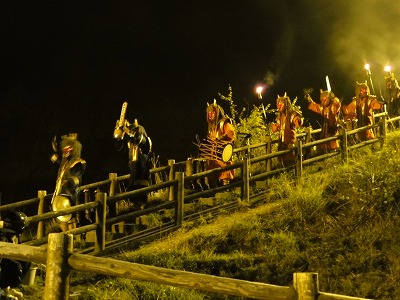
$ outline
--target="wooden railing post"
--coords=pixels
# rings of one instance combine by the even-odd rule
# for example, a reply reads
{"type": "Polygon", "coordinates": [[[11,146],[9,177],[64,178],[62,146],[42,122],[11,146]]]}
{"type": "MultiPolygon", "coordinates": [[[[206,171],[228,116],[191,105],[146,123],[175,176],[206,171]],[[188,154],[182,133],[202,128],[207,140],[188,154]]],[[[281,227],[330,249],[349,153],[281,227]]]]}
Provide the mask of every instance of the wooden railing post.
{"type": "Polygon", "coordinates": [[[312,127],[310,126],[306,128],[305,127],[306,137],[305,142],[308,143],[310,143],[312,140],[312,127]]]}
{"type": "Polygon", "coordinates": [[[184,172],[176,172],[175,177],[175,179],[179,181],[178,182],[176,190],[175,203],[175,225],[178,226],[182,225],[183,220],[184,208],[183,210],[184,204],[184,172]]]}
{"type": "Polygon", "coordinates": [[[242,171],[241,173],[243,182],[241,192],[241,199],[249,201],[250,195],[250,185],[249,181],[250,177],[250,159],[249,157],[245,157],[242,162],[243,163],[242,167],[242,171]]]}
{"type": "Polygon", "coordinates": [[[302,143],[301,139],[297,139],[296,142],[296,170],[295,168],[296,178],[297,182],[299,182],[301,180],[303,168],[303,158],[302,143]]]}
{"type": "Polygon", "coordinates": [[[96,234],[95,249],[96,252],[103,251],[105,248],[106,223],[106,201],[107,197],[106,193],[102,192],[97,192],[95,198],[95,199],[99,204],[96,208],[96,225],[97,223],[98,227],[96,230],[96,234]]]}
{"type": "MultiPolygon", "coordinates": [[[[267,155],[272,153],[272,140],[271,136],[267,136],[266,139],[266,153],[267,155]]],[[[271,159],[267,159],[266,164],[266,171],[269,172],[272,170],[272,164],[271,159]]]]}
{"type": "Polygon", "coordinates": [[[109,173],[110,184],[109,195],[110,197],[115,195],[116,191],[117,181],[117,173],[109,173]]]}
{"type": "Polygon", "coordinates": [[[46,272],[44,296],[44,299],[49,300],[58,300],[69,299],[70,267],[68,263],[68,257],[73,251],[73,234],[57,233],[50,233],[48,237],[47,255],[46,272]]]}
{"type": "Polygon", "coordinates": [[[340,146],[341,144],[342,159],[345,164],[349,163],[348,162],[348,144],[347,129],[343,127],[342,127],[340,131],[341,136],[342,136],[341,142],[340,146]]]}
{"type": "MultiPolygon", "coordinates": [[[[45,190],[39,190],[38,193],[39,202],[38,207],[38,215],[40,215],[44,213],[44,199],[47,193],[45,190]]],[[[40,221],[38,222],[37,233],[37,239],[41,239],[43,237],[44,233],[44,221],[40,221]]]]}
{"type": "Polygon", "coordinates": [[[382,134],[381,139],[381,147],[382,147],[386,140],[387,136],[387,114],[385,114],[382,118],[380,124],[381,122],[381,130],[382,134]]]}
{"type": "MultiPolygon", "coordinates": [[[[86,204],[90,202],[90,193],[89,189],[85,189],[83,190],[84,196],[84,203],[86,204]]],[[[87,220],[91,219],[91,211],[89,210],[85,210],[84,215],[85,213],[85,217],[87,220]]]]}
{"type": "Polygon", "coordinates": [[[185,167],[186,177],[189,176],[193,175],[193,160],[190,158],[188,158],[185,162],[185,167]]]}
{"type": "MultiPolygon", "coordinates": [[[[305,140],[305,144],[310,143],[312,140],[312,127],[310,126],[308,127],[306,127],[305,130],[306,135],[305,140]]],[[[310,154],[311,156],[312,149],[310,148],[306,148],[310,150],[306,150],[306,155],[307,157],[305,158],[309,158],[310,154]]]]}
{"type": "MultiPolygon", "coordinates": [[[[174,172],[175,172],[174,168],[175,160],[173,159],[169,159],[168,162],[168,166],[170,167],[169,171],[169,175],[168,180],[170,181],[174,180],[174,176],[175,176],[174,172]]],[[[170,188],[169,186],[169,193],[168,200],[171,201],[173,200],[174,196],[174,189],[172,185],[170,188]]]]}
{"type": "Polygon", "coordinates": [[[317,299],[319,291],[318,290],[318,274],[316,273],[308,273],[304,272],[302,273],[294,273],[293,278],[293,284],[294,288],[296,291],[298,296],[297,300],[313,300],[317,299]]]}
{"type": "MultiPolygon", "coordinates": [[[[110,185],[109,191],[109,195],[110,197],[114,196],[116,192],[117,178],[117,173],[109,173],[110,185]]],[[[117,214],[117,202],[113,202],[113,203],[108,205],[109,211],[109,217],[111,218],[116,216],[117,214]]],[[[111,231],[113,232],[117,231],[115,229],[116,226],[118,229],[118,224],[114,225],[111,225],[111,231]]]]}

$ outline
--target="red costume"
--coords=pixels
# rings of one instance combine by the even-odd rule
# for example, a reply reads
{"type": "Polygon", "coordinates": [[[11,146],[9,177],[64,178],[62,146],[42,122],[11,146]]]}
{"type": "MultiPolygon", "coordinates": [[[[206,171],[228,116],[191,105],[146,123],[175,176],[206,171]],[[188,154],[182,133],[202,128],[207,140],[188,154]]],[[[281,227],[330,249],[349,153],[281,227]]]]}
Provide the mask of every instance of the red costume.
{"type": "MultiPolygon", "coordinates": [[[[320,90],[320,105],[314,102],[308,94],[307,99],[309,102],[308,109],[323,116],[324,120],[321,130],[322,129],[320,138],[322,139],[334,136],[338,133],[338,117],[340,110],[341,104],[338,98],[330,91],[326,91],[320,90]]],[[[334,151],[338,149],[339,145],[337,140],[318,145],[319,149],[325,152],[334,151]]]]}
{"type": "MultiPolygon", "coordinates": [[[[373,124],[373,114],[374,110],[378,110],[382,109],[384,104],[378,101],[376,96],[370,94],[370,90],[366,82],[364,83],[360,83],[356,82],[356,86],[355,90],[356,96],[356,103],[358,123],[358,127],[368,126],[373,124]]],[[[366,131],[359,134],[360,140],[366,140],[375,138],[375,136],[372,129],[366,131]]]]}
{"type": "MultiPolygon", "coordinates": [[[[277,97],[277,101],[278,117],[277,115],[276,120],[272,125],[272,132],[280,132],[279,138],[278,151],[284,150],[293,149],[295,144],[296,136],[296,129],[301,127],[303,123],[303,117],[301,113],[300,109],[293,105],[292,104],[290,98],[286,95],[277,97]]],[[[293,162],[295,158],[294,152],[282,157],[282,163],[289,162],[293,162]]]]}
{"type": "MultiPolygon", "coordinates": [[[[225,116],[224,112],[221,106],[217,105],[214,100],[214,104],[208,104],[206,111],[207,115],[208,130],[207,137],[209,143],[213,145],[219,144],[220,145],[229,144],[233,143],[236,137],[235,130],[232,124],[231,119],[225,116]]],[[[219,173],[216,179],[209,176],[209,184],[215,184],[215,181],[219,181],[219,184],[228,184],[230,180],[234,179],[234,170],[230,170],[219,173]]],[[[216,159],[208,160],[207,165],[207,169],[212,169],[226,166],[233,163],[230,158],[227,162],[220,158],[216,159]]]]}

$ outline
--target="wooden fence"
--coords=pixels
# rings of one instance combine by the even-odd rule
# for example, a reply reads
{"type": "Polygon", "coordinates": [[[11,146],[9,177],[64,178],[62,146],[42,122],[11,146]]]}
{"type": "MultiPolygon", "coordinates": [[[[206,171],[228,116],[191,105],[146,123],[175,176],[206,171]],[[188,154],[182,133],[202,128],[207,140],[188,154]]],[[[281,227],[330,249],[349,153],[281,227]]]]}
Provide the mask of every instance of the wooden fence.
{"type": "Polygon", "coordinates": [[[65,300],[69,299],[70,288],[69,283],[71,270],[101,274],[109,276],[121,277],[136,280],[164,284],[214,293],[257,299],[308,300],[326,300],[365,299],[360,298],[320,292],[318,288],[318,273],[293,273],[293,286],[286,287],[268,284],[195,273],[127,262],[109,258],[105,258],[75,253],[73,251],[73,235],[64,233],[51,233],[49,237],[47,252],[44,248],[0,242],[0,257],[34,262],[46,265],[46,272],[44,296],[44,300],[65,300]]]}
{"type": "MultiPolygon", "coordinates": [[[[94,223],[72,229],[67,232],[76,235],[96,231],[95,248],[96,253],[105,249],[105,242],[106,230],[114,225],[166,209],[171,209],[175,211],[173,224],[177,229],[181,226],[183,219],[183,208],[185,204],[191,203],[199,198],[212,196],[219,192],[239,187],[241,200],[249,201],[251,185],[258,181],[263,181],[277,174],[293,169],[297,179],[301,179],[304,166],[335,156],[341,155],[343,162],[347,162],[349,152],[355,149],[375,143],[384,144],[387,133],[387,123],[386,114],[378,114],[379,121],[373,125],[349,131],[343,128],[337,136],[319,140],[313,140],[312,136],[319,132],[310,130],[300,135],[294,149],[296,153],[296,163],[292,165],[271,167],[271,162],[290,152],[290,150],[272,152],[272,145],[277,142],[267,138],[266,142],[247,146],[235,149],[236,154],[245,153],[242,158],[231,165],[197,173],[193,173],[189,161],[177,163],[173,160],[168,160],[168,165],[152,169],[151,174],[162,172],[168,174],[168,180],[134,191],[117,193],[119,183],[129,179],[129,175],[118,176],[114,173],[109,174],[109,179],[81,186],[81,191],[85,196],[85,202],[58,212],[51,211],[45,212],[45,207],[49,207],[52,195],[44,191],[38,191],[38,197],[0,206],[0,213],[12,209],[18,210],[31,205],[37,205],[37,215],[28,216],[27,220],[28,228],[32,228],[37,224],[36,233],[30,236],[31,240],[23,240],[25,244],[37,246],[47,244],[44,225],[46,220],[52,220],[60,216],[72,214],[83,214],[88,211],[95,211],[96,219],[94,223]],[[145,209],[116,215],[115,208],[117,202],[132,197],[160,191],[168,192],[168,201],[145,209]],[[185,188],[189,182],[194,182],[225,170],[235,169],[237,176],[230,184],[212,189],[196,191],[189,191],[185,188]],[[303,153],[319,145],[332,140],[340,140],[340,151],[333,152],[315,156],[306,157],[303,153]],[[349,145],[348,140],[358,133],[370,129],[375,130],[378,138],[349,145]],[[255,156],[251,152],[261,147],[266,154],[255,156]],[[261,163],[263,167],[256,172],[251,167],[261,163]],[[89,197],[94,193],[94,201],[89,197]]],[[[398,116],[390,120],[391,123],[400,119],[398,116]]]]}
{"type": "MultiPolygon", "coordinates": [[[[150,173],[164,172],[168,174],[168,180],[134,191],[117,193],[117,186],[119,182],[130,179],[128,174],[118,177],[115,173],[110,174],[108,179],[82,186],[81,191],[86,195],[87,191],[96,190],[94,202],[85,198],[85,202],[64,210],[53,212],[43,212],[52,195],[44,191],[38,191],[38,197],[6,205],[0,206],[0,212],[15,209],[24,208],[29,205],[37,205],[39,214],[27,217],[28,228],[37,223],[37,232],[36,236],[20,245],[14,245],[1,243],[0,256],[48,264],[47,268],[51,267],[49,263],[49,257],[43,258],[44,249],[31,246],[40,246],[48,243],[47,250],[51,250],[49,236],[44,236],[44,221],[54,219],[58,216],[81,213],[90,210],[95,210],[96,219],[94,223],[76,228],[63,234],[76,235],[94,231],[96,236],[93,254],[101,253],[106,247],[106,229],[115,224],[165,209],[171,209],[175,211],[173,224],[177,229],[182,225],[183,219],[184,205],[202,197],[214,195],[218,192],[239,186],[242,200],[249,200],[251,183],[264,180],[277,174],[291,169],[295,170],[296,177],[300,180],[303,170],[303,166],[341,154],[343,162],[347,162],[348,154],[352,150],[375,143],[384,144],[387,133],[387,121],[386,114],[376,114],[379,121],[372,125],[350,131],[342,128],[339,135],[326,139],[312,141],[312,136],[320,131],[310,130],[304,134],[300,135],[295,147],[296,161],[295,165],[271,169],[271,161],[291,152],[288,150],[276,152],[271,152],[273,141],[267,138],[266,142],[235,149],[235,153],[245,152],[243,159],[225,167],[193,174],[187,161],[178,163],[173,160],[168,160],[168,165],[152,169],[150,173]],[[168,201],[152,207],[119,215],[107,214],[107,208],[113,207],[119,201],[131,197],[150,193],[161,190],[168,190],[168,201]],[[187,193],[185,187],[187,182],[192,182],[229,169],[239,169],[237,178],[227,185],[208,190],[187,193]],[[340,151],[315,156],[307,157],[303,155],[304,151],[332,140],[340,140],[340,151]],[[377,138],[355,144],[349,144],[348,139],[352,136],[369,129],[377,131],[377,138]],[[262,163],[266,168],[258,173],[252,173],[251,168],[258,163],[262,163]],[[252,151],[259,148],[265,149],[265,155],[253,156],[252,151]],[[10,247],[17,252],[12,253],[7,252],[10,247]]],[[[239,285],[239,291],[234,291],[239,284],[231,279],[223,278],[228,281],[227,286],[232,285],[230,289],[226,288],[227,294],[242,296],[249,296],[240,292],[249,293],[253,288],[254,298],[263,299],[317,299],[303,297],[295,287],[296,293],[292,295],[292,289],[282,288],[281,292],[284,296],[280,298],[269,296],[267,292],[272,286],[263,284],[246,283],[250,288],[245,289],[239,285]],[[262,296],[257,293],[258,289],[268,296],[262,296]]],[[[68,265],[79,271],[95,271],[95,266],[88,266],[82,270],[76,262],[80,260],[89,262],[91,258],[84,258],[76,254],[68,254],[68,265]]],[[[334,296],[318,292],[319,299],[359,299],[345,296],[334,296]]],[[[296,278],[309,277],[309,274],[295,273],[294,278],[297,286],[304,285],[296,278]]],[[[308,281],[313,282],[313,292],[313,296],[318,290],[314,273],[313,279],[308,281]]],[[[213,292],[212,288],[204,284],[204,289],[198,285],[192,287],[213,292]]],[[[97,270],[99,274],[113,274],[117,271],[97,270]]],[[[63,296],[53,297],[50,291],[47,299],[68,299],[63,296]]],[[[143,280],[139,275],[135,274],[126,277],[134,279],[143,280]]],[[[388,121],[392,123],[400,120],[398,116],[388,121]]],[[[173,273],[179,278],[179,271],[168,270],[173,273]]],[[[210,280],[207,275],[196,275],[205,276],[205,281],[210,280]]],[[[165,278],[159,283],[168,283],[165,278]]],[[[150,276],[144,280],[152,281],[150,276]]],[[[188,282],[187,287],[192,288],[188,282]]],[[[55,284],[48,282],[51,286],[55,284]]]]}

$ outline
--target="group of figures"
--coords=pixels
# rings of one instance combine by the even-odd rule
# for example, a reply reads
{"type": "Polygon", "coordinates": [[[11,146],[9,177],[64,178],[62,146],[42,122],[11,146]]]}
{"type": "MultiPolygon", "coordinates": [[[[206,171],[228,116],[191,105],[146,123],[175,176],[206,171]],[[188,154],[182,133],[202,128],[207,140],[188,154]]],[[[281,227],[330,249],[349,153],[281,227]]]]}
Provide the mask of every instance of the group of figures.
{"type": "MultiPolygon", "coordinates": [[[[385,78],[386,90],[386,95],[378,97],[370,92],[370,88],[367,82],[355,82],[355,95],[349,103],[344,103],[331,91],[328,79],[328,90],[320,90],[319,101],[314,101],[311,96],[312,89],[305,89],[304,94],[308,110],[320,116],[322,120],[321,127],[320,139],[325,139],[337,135],[340,127],[351,130],[373,124],[374,112],[386,111],[390,118],[400,115],[400,87],[392,72],[387,71],[385,78]]],[[[216,104],[215,99],[213,104],[207,104],[206,114],[208,125],[208,136],[199,145],[200,157],[204,159],[203,164],[198,170],[203,171],[226,166],[232,164],[233,143],[236,139],[235,127],[220,105],[216,104]]],[[[276,101],[276,118],[268,125],[273,133],[277,133],[279,137],[278,146],[278,151],[294,149],[297,134],[304,125],[304,117],[300,106],[296,105],[297,98],[292,102],[286,92],[283,96],[278,95],[276,101]]],[[[228,184],[234,177],[234,170],[228,170],[206,177],[205,188],[228,184]]],[[[338,139],[317,145],[317,152],[322,153],[337,151],[339,147],[338,139]]],[[[374,131],[370,129],[356,134],[354,142],[366,141],[375,138],[374,131]]],[[[283,166],[293,165],[296,152],[292,151],[279,159],[283,166]]]]}
{"type": "MultiPolygon", "coordinates": [[[[373,118],[374,112],[381,111],[386,111],[389,117],[399,116],[400,100],[400,87],[392,72],[389,72],[385,78],[386,82],[386,97],[373,95],[367,82],[355,82],[355,94],[350,103],[343,104],[330,89],[326,90],[320,90],[319,102],[315,102],[310,95],[312,90],[305,91],[304,98],[308,101],[307,109],[321,116],[323,121],[321,125],[321,129],[320,140],[338,135],[338,131],[341,126],[349,130],[351,130],[373,124],[373,118]]],[[[277,97],[277,109],[278,111],[276,119],[272,124],[272,132],[279,132],[280,139],[278,146],[279,150],[293,149],[296,138],[296,131],[303,126],[304,118],[300,108],[292,104],[290,98],[286,95],[277,97]]],[[[339,149],[339,142],[336,140],[318,145],[318,152],[325,153],[335,151],[339,149]]],[[[374,131],[370,129],[356,135],[355,142],[369,140],[375,138],[374,131]]],[[[291,164],[294,160],[294,152],[282,158],[282,164],[291,164]]]]}
{"type": "MultiPolygon", "coordinates": [[[[81,158],[82,145],[78,138],[78,134],[74,133],[70,133],[59,138],[54,137],[52,141],[52,147],[54,152],[49,159],[58,166],[58,172],[55,190],[52,197],[50,210],[54,211],[59,211],[73,206],[79,204],[79,192],[82,181],[82,177],[86,168],[86,161],[81,158]]],[[[151,165],[149,156],[152,147],[152,143],[143,126],[139,125],[136,118],[132,124],[125,119],[125,114],[127,103],[124,102],[120,120],[118,120],[114,132],[114,140],[116,144],[117,150],[128,149],[129,157],[130,180],[128,190],[132,190],[148,186],[150,181],[150,171],[151,165]]],[[[0,259],[0,299],[22,299],[22,294],[13,288],[19,287],[30,268],[31,263],[9,259],[0,259]]],[[[11,211],[1,214],[0,225],[0,241],[11,243],[20,243],[20,237],[26,224],[26,216],[23,212],[11,211]]],[[[62,231],[67,231],[76,228],[80,224],[84,225],[85,221],[91,223],[90,216],[84,216],[85,220],[81,220],[79,214],[70,214],[57,217],[58,228],[62,231]]],[[[142,206],[147,199],[147,197],[135,197],[135,204],[142,206]]]]}
{"type": "MultiPolygon", "coordinates": [[[[79,190],[86,167],[86,161],[81,158],[81,152],[82,146],[76,133],[72,133],[62,136],[58,143],[55,136],[52,143],[54,153],[50,160],[58,166],[58,173],[55,191],[52,198],[51,207],[52,211],[59,211],[70,207],[79,204],[79,190]]],[[[124,101],[121,111],[120,118],[115,126],[113,139],[115,143],[115,147],[117,151],[128,151],[128,164],[130,172],[130,177],[129,184],[125,191],[130,191],[145,187],[150,184],[150,175],[151,163],[150,154],[152,150],[152,140],[147,134],[145,128],[139,124],[136,118],[131,124],[125,117],[128,103],[124,101]]],[[[67,231],[87,222],[91,222],[90,216],[86,216],[81,221],[78,213],[76,216],[70,215],[59,216],[57,220],[62,231],[67,231]]],[[[147,202],[147,195],[135,197],[133,201],[135,208],[141,208],[147,202]]]]}
{"type": "MultiPolygon", "coordinates": [[[[320,139],[337,136],[339,127],[343,126],[349,130],[373,124],[373,115],[374,111],[387,109],[389,117],[398,116],[400,107],[399,103],[400,87],[392,72],[388,72],[386,78],[386,97],[378,97],[370,93],[370,88],[367,81],[355,84],[355,95],[350,103],[344,104],[335,95],[328,85],[328,90],[320,90],[319,102],[314,101],[310,95],[312,90],[306,91],[304,97],[308,103],[307,109],[322,116],[321,132],[320,139]]],[[[54,153],[50,160],[58,166],[58,173],[55,191],[52,199],[51,208],[54,212],[78,204],[79,190],[82,180],[82,176],[86,168],[86,162],[81,157],[82,146],[75,132],[64,136],[58,141],[54,138],[52,144],[54,153]]],[[[127,150],[130,179],[127,192],[145,187],[150,184],[152,141],[143,126],[139,124],[136,118],[132,123],[125,119],[128,103],[124,102],[122,106],[120,117],[115,126],[113,138],[117,151],[127,150]]],[[[202,170],[210,170],[223,167],[232,164],[233,146],[237,136],[233,120],[226,115],[222,107],[215,102],[206,106],[207,136],[199,146],[199,156],[206,160],[202,170]]],[[[279,134],[278,150],[289,150],[294,148],[297,132],[304,124],[304,119],[300,106],[295,105],[297,98],[292,102],[286,93],[282,96],[278,95],[276,100],[277,116],[271,124],[271,131],[279,134]]],[[[207,184],[209,188],[228,184],[234,177],[234,169],[210,174],[207,178],[207,184]]],[[[82,222],[79,218],[68,215],[58,217],[61,229],[65,231],[76,227],[77,223],[82,222]]],[[[319,151],[326,152],[336,151],[340,144],[335,140],[319,145],[319,151]]],[[[137,209],[143,208],[147,200],[147,194],[130,199],[137,209]]],[[[374,130],[368,130],[357,135],[359,142],[374,138],[374,130]]],[[[280,160],[285,164],[291,164],[295,159],[294,150],[280,160]]]]}
{"type": "MultiPolygon", "coordinates": [[[[400,87],[392,72],[387,72],[386,80],[386,97],[378,97],[370,93],[370,88],[367,81],[355,84],[355,95],[349,103],[343,104],[328,87],[328,90],[320,90],[319,102],[315,102],[310,95],[312,90],[305,91],[304,97],[307,102],[307,109],[321,116],[323,120],[320,139],[336,136],[341,126],[349,130],[373,124],[373,115],[375,111],[386,110],[390,118],[400,115],[400,87]]],[[[55,136],[52,142],[54,153],[50,160],[58,166],[58,172],[55,189],[51,202],[51,210],[58,211],[79,204],[79,191],[86,166],[86,161],[81,156],[82,146],[76,133],[72,133],[62,136],[59,141],[55,136]]],[[[125,119],[128,102],[123,102],[120,117],[115,126],[113,138],[118,151],[127,150],[130,175],[127,191],[133,191],[150,185],[150,178],[152,142],[145,129],[135,118],[132,123],[125,119]]],[[[207,136],[199,145],[199,156],[203,158],[206,164],[202,167],[202,171],[224,167],[233,164],[233,145],[237,136],[233,120],[226,115],[222,107],[215,102],[206,106],[207,136]]],[[[282,96],[278,95],[276,100],[277,116],[271,124],[271,132],[279,134],[278,151],[294,149],[297,131],[304,125],[304,118],[300,107],[296,105],[297,98],[292,102],[286,93],[282,96]]],[[[0,288],[11,287],[19,284],[30,265],[11,260],[0,260],[1,264],[0,275],[0,288]],[[13,270],[7,277],[3,276],[1,270],[13,270]]],[[[2,241],[13,242],[13,237],[19,237],[25,225],[26,216],[22,213],[12,212],[0,220],[0,237],[2,241]]],[[[209,174],[207,185],[210,188],[229,184],[234,177],[234,169],[209,174]]],[[[78,216],[67,215],[58,217],[59,225],[63,232],[74,228],[80,223],[84,223],[78,216]]],[[[319,151],[324,153],[338,150],[339,146],[337,139],[319,145],[319,151]]],[[[130,199],[136,209],[142,209],[147,201],[147,194],[130,199]]],[[[357,134],[357,141],[363,141],[375,138],[373,129],[357,134]]],[[[292,164],[296,158],[293,150],[280,159],[283,164],[292,164]]]]}
{"type": "MultiPolygon", "coordinates": [[[[51,207],[52,211],[59,211],[70,207],[79,204],[79,191],[82,181],[82,176],[86,168],[86,161],[80,157],[82,146],[75,132],[61,137],[58,142],[56,136],[52,142],[54,153],[50,160],[58,166],[58,173],[55,191],[52,198],[51,207]]],[[[125,191],[133,191],[150,185],[150,170],[152,166],[151,156],[152,150],[152,140],[142,125],[135,118],[131,123],[125,118],[128,102],[123,102],[120,116],[115,125],[113,138],[116,150],[128,152],[128,164],[130,172],[129,183],[125,191]]],[[[214,156],[207,161],[206,169],[212,169],[222,167],[232,163],[233,146],[236,136],[234,127],[230,118],[226,116],[222,107],[214,102],[213,104],[208,104],[206,109],[207,127],[208,125],[207,139],[211,148],[209,153],[220,152],[213,146],[217,144],[226,149],[224,153],[214,156]]],[[[88,220],[80,220],[79,215],[64,215],[57,218],[61,230],[66,231],[75,228],[88,220]]],[[[229,183],[234,177],[233,169],[221,172],[209,177],[209,185],[213,187],[229,183]]],[[[129,198],[135,209],[142,209],[147,202],[147,194],[129,198]]]]}

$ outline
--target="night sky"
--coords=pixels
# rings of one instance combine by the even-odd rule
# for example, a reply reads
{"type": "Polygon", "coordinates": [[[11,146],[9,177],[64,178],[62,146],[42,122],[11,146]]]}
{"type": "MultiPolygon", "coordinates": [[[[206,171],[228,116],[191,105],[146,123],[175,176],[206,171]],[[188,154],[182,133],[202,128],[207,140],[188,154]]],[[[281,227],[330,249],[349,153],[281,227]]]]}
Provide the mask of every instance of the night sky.
{"type": "MultiPolygon", "coordinates": [[[[83,178],[83,184],[106,179],[109,173],[128,174],[127,154],[116,152],[113,146],[112,133],[123,102],[128,101],[127,120],[137,118],[153,140],[153,150],[163,165],[170,159],[182,161],[196,153],[195,136],[206,137],[205,106],[221,93],[227,96],[229,84],[233,89],[233,98],[239,110],[261,104],[254,91],[256,84],[269,82],[268,88],[263,95],[264,104],[275,104],[276,95],[287,92],[290,98],[301,97],[305,87],[314,87],[313,98],[318,99],[319,88],[326,89],[325,76],[329,76],[333,92],[344,101],[350,100],[354,93],[354,82],[366,80],[364,64],[370,63],[376,91],[383,82],[383,68],[387,63],[400,69],[400,50],[398,23],[400,15],[400,6],[393,0],[327,1],[323,0],[168,1],[2,1],[0,8],[1,67],[0,72],[0,152],[1,164],[0,189],[3,204],[35,197],[38,190],[43,189],[50,193],[54,190],[57,168],[50,161],[52,136],[77,132],[83,145],[82,156],[87,162],[87,170],[83,178]]],[[[226,103],[218,101],[227,111],[226,103]]]]}

